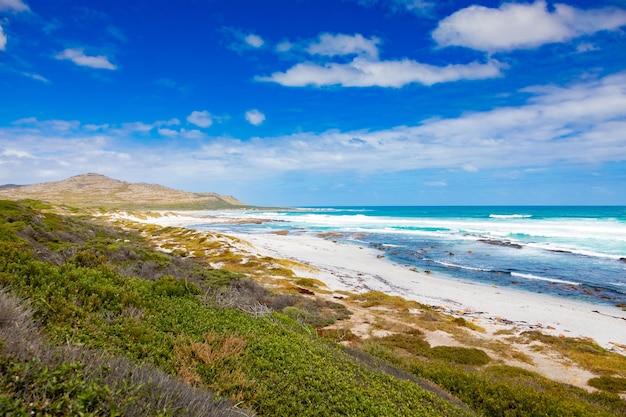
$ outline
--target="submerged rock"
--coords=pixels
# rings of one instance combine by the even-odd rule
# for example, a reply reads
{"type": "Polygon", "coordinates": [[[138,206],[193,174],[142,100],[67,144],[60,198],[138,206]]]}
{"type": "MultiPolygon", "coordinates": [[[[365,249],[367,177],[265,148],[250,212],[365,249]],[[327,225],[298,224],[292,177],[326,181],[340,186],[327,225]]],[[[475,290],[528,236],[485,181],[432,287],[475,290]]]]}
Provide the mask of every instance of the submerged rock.
{"type": "Polygon", "coordinates": [[[478,239],[479,242],[487,243],[487,244],[506,247],[509,247],[517,249],[521,249],[522,245],[515,243],[513,243],[509,241],[492,239],[478,239]]]}

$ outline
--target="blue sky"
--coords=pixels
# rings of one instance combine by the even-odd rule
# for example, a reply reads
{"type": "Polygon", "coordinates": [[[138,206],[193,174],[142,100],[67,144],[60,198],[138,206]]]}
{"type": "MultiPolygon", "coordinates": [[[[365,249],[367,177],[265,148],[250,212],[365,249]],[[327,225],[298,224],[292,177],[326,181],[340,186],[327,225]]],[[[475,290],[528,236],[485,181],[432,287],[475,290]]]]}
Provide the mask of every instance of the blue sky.
{"type": "Polygon", "coordinates": [[[626,0],[546,2],[387,0],[200,0],[160,1],[0,0],[0,183],[26,184],[59,180],[92,171],[125,181],[156,183],[190,191],[211,191],[235,196],[253,205],[333,205],[626,204],[626,0]]]}

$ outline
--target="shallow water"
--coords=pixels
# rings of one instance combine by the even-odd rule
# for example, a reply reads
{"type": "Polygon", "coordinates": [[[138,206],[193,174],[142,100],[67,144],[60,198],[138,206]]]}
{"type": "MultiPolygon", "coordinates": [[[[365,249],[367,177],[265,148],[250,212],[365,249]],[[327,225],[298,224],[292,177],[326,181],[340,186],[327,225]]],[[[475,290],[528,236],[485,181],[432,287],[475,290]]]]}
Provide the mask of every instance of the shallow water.
{"type": "Polygon", "coordinates": [[[333,239],[377,248],[387,257],[396,262],[421,271],[430,270],[456,277],[499,286],[511,286],[531,292],[551,294],[590,302],[626,306],[626,207],[500,207],[319,207],[280,211],[220,212],[221,218],[244,217],[268,220],[259,224],[199,224],[191,227],[225,232],[265,233],[288,229],[292,233],[316,234],[333,232],[333,239]]]}

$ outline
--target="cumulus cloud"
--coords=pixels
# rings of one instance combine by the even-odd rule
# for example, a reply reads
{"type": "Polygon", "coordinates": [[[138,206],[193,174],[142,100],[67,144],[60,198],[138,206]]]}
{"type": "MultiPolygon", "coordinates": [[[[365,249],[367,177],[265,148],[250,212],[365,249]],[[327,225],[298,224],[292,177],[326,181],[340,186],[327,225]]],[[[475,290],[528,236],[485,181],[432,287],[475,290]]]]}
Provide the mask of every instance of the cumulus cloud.
{"type": "Polygon", "coordinates": [[[293,49],[294,45],[292,42],[288,41],[283,41],[278,43],[275,47],[275,51],[279,53],[284,53],[289,51],[293,49]]]}
{"type": "Polygon", "coordinates": [[[194,111],[187,117],[187,121],[190,123],[203,128],[209,128],[213,123],[213,117],[208,111],[204,110],[205,111],[194,111]]]}
{"type": "Polygon", "coordinates": [[[261,37],[255,34],[249,34],[244,37],[244,41],[250,46],[254,48],[259,48],[263,46],[265,42],[264,41],[261,37]]]}
{"type": "Polygon", "coordinates": [[[474,5],[458,11],[440,21],[432,36],[440,47],[460,46],[488,52],[508,51],[518,49],[532,49],[548,43],[565,42],[580,36],[592,34],[604,30],[616,30],[626,24],[626,10],[614,8],[606,8],[585,10],[562,4],[554,4],[554,11],[549,11],[545,1],[537,1],[531,4],[521,3],[504,3],[498,9],[474,5]]]}
{"type": "Polygon", "coordinates": [[[368,57],[372,59],[378,59],[378,49],[377,45],[381,41],[375,37],[368,39],[359,34],[352,35],[324,33],[320,35],[318,40],[310,44],[306,49],[309,54],[326,56],[349,55],[354,54],[368,57]]]}
{"type": "Polygon", "coordinates": [[[253,125],[258,126],[264,122],[265,118],[265,114],[256,109],[251,109],[253,110],[250,110],[245,113],[245,117],[248,122],[253,125]]]}
{"type": "Polygon", "coordinates": [[[228,48],[239,53],[253,49],[257,49],[262,48],[265,44],[265,40],[260,36],[256,34],[241,30],[241,29],[230,27],[223,27],[219,30],[226,36],[228,44],[228,48]]]}
{"type": "Polygon", "coordinates": [[[188,139],[192,139],[197,140],[204,139],[208,136],[207,135],[201,131],[196,129],[186,130],[188,129],[181,129],[180,133],[183,138],[188,139]]]}
{"type": "Polygon", "coordinates": [[[157,131],[159,135],[169,137],[175,137],[179,136],[180,132],[177,131],[172,129],[166,128],[159,128],[157,131]]]}
{"type": "Polygon", "coordinates": [[[98,69],[116,70],[117,66],[111,63],[107,57],[103,55],[91,56],[85,54],[83,48],[68,48],[55,56],[56,59],[61,60],[68,60],[77,65],[98,69]]]}
{"type": "Polygon", "coordinates": [[[412,83],[417,83],[429,86],[434,84],[454,81],[483,79],[499,77],[501,73],[501,64],[494,60],[485,63],[453,64],[441,67],[421,63],[407,59],[396,61],[374,61],[357,57],[351,63],[330,63],[322,65],[311,62],[300,63],[284,72],[276,72],[269,76],[255,78],[259,81],[272,82],[291,87],[340,85],[346,87],[392,87],[399,88],[412,83]]]}
{"type": "Polygon", "coordinates": [[[283,72],[275,72],[268,76],[255,76],[256,81],[272,82],[291,87],[315,86],[319,87],[339,85],[345,87],[390,87],[399,88],[412,83],[417,83],[429,86],[437,83],[492,78],[500,76],[502,64],[494,60],[483,63],[474,62],[467,64],[452,64],[445,66],[434,66],[405,58],[400,60],[380,60],[378,45],[380,41],[377,37],[367,38],[360,34],[351,35],[323,33],[315,40],[310,42],[302,49],[307,53],[326,62],[305,61],[297,64],[283,72]],[[355,56],[349,63],[336,57],[355,56]]]}
{"type": "Polygon", "coordinates": [[[21,0],[0,0],[0,11],[6,11],[21,12],[30,10],[29,6],[21,0]]]}

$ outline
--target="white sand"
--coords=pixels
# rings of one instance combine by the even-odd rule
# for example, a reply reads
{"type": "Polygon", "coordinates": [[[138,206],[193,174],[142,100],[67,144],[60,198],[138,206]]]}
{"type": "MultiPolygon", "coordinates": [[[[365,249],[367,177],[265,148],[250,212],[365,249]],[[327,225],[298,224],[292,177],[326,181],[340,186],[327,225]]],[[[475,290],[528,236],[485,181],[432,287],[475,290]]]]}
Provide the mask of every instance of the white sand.
{"type": "Polygon", "coordinates": [[[615,348],[614,343],[626,345],[626,312],[616,307],[567,300],[557,297],[459,280],[440,274],[427,274],[422,271],[416,272],[405,266],[395,264],[386,259],[377,257],[382,253],[373,249],[354,245],[337,243],[317,237],[307,236],[263,234],[245,235],[235,235],[253,244],[260,254],[294,260],[320,269],[318,275],[308,271],[308,275],[325,282],[331,290],[363,291],[376,290],[392,295],[397,295],[432,306],[440,306],[451,312],[464,312],[464,316],[477,319],[479,325],[492,326],[539,328],[544,333],[574,337],[590,337],[607,349],[615,348]]]}
{"type": "MultiPolygon", "coordinates": [[[[255,234],[232,234],[240,239],[250,242],[261,255],[294,260],[317,268],[320,272],[298,271],[300,276],[316,278],[324,282],[332,290],[344,290],[354,292],[373,290],[404,297],[428,305],[441,307],[450,312],[464,313],[464,317],[476,319],[479,325],[489,328],[494,326],[536,328],[547,334],[592,338],[603,347],[626,353],[614,344],[626,345],[626,312],[616,307],[567,300],[557,297],[459,280],[440,274],[427,274],[423,271],[416,272],[405,266],[395,264],[384,258],[378,258],[384,253],[373,249],[356,245],[336,243],[319,237],[297,235],[255,234]]],[[[208,222],[206,217],[200,218],[188,214],[147,219],[142,222],[173,226],[182,226],[208,222]]]]}

